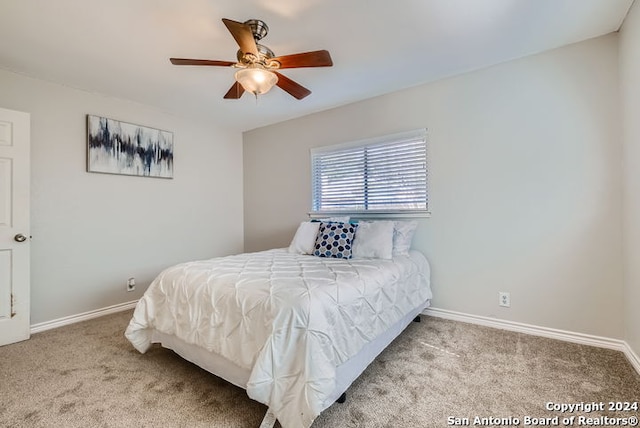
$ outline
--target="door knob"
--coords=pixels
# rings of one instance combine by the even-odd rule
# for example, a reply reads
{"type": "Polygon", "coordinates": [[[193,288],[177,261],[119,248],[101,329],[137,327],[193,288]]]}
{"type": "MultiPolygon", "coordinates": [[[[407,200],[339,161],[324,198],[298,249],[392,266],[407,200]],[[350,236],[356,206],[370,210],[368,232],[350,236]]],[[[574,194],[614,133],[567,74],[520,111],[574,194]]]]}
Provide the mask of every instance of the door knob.
{"type": "Polygon", "coordinates": [[[20,234],[15,235],[14,240],[18,242],[24,242],[27,238],[24,234],[18,233],[20,234]]]}

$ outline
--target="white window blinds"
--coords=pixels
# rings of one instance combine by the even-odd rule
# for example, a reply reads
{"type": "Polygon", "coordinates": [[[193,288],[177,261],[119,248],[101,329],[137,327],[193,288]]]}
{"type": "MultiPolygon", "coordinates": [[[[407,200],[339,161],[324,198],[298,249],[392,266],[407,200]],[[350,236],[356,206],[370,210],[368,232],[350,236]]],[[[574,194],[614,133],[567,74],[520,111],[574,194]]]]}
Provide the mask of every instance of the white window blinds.
{"type": "Polygon", "coordinates": [[[388,213],[427,212],[428,207],[426,129],[419,130],[363,141],[327,147],[311,149],[312,183],[312,212],[317,213],[388,213]]]}

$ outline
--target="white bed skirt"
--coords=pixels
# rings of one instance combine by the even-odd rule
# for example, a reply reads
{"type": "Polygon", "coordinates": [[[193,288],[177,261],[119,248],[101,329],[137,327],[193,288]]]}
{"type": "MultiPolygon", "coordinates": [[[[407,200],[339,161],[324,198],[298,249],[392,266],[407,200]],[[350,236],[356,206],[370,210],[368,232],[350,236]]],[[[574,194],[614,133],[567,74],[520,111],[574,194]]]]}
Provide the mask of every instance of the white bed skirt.
{"type": "MultiPolygon", "coordinates": [[[[336,367],[336,386],[333,392],[324,403],[323,409],[328,408],[344,393],[353,382],[390,343],[420,314],[430,305],[429,299],[417,307],[383,333],[375,340],[368,343],[353,357],[336,367]]],[[[152,343],[159,343],[164,347],[172,350],[184,359],[193,363],[207,371],[239,387],[246,389],[250,374],[250,370],[244,369],[238,366],[231,361],[217,354],[200,347],[185,342],[175,336],[153,330],[152,337],[152,343]]]]}

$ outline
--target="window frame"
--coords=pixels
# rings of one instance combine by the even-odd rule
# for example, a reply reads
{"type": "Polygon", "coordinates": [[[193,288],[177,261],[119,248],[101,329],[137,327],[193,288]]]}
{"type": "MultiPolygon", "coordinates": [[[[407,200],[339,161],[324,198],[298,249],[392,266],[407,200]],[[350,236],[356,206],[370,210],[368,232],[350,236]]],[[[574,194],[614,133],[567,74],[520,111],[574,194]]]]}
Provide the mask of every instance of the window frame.
{"type": "Polygon", "coordinates": [[[310,218],[321,218],[333,216],[340,216],[349,215],[358,218],[405,218],[430,217],[431,214],[429,196],[429,156],[428,131],[425,127],[409,131],[381,136],[338,144],[311,148],[309,157],[310,161],[310,185],[311,189],[310,202],[311,209],[308,213],[310,218]],[[424,141],[425,149],[426,179],[426,209],[415,209],[359,210],[353,209],[333,210],[315,211],[313,207],[315,206],[314,157],[316,154],[346,150],[351,148],[368,147],[402,141],[405,140],[420,140],[424,141]]]}

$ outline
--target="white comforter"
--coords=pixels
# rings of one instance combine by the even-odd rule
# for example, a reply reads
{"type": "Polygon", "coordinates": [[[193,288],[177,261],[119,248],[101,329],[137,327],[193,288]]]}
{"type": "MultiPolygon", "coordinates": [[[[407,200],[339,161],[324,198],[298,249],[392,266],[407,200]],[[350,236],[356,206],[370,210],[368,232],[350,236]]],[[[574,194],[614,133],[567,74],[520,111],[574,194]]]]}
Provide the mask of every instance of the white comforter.
{"type": "Polygon", "coordinates": [[[293,254],[279,249],[180,264],[166,269],[155,279],[138,304],[125,334],[137,350],[144,353],[151,345],[152,328],[219,354],[251,372],[247,388],[248,396],[267,405],[285,428],[308,427],[326,406],[325,401],[335,388],[335,368],[357,353],[361,348],[410,311],[431,298],[429,283],[429,266],[424,256],[417,252],[387,260],[358,259],[344,260],[293,254]]]}

